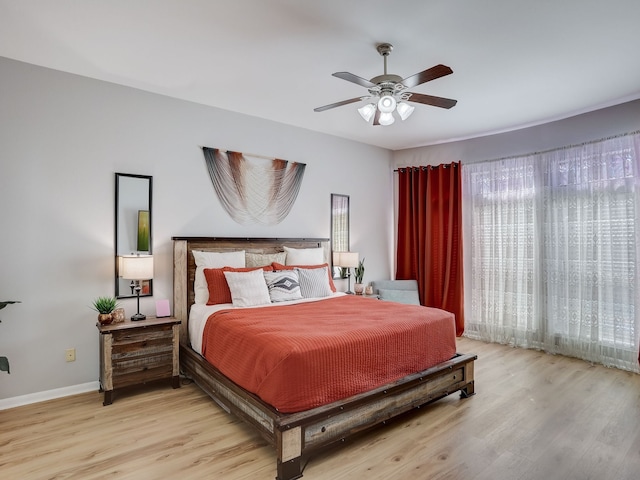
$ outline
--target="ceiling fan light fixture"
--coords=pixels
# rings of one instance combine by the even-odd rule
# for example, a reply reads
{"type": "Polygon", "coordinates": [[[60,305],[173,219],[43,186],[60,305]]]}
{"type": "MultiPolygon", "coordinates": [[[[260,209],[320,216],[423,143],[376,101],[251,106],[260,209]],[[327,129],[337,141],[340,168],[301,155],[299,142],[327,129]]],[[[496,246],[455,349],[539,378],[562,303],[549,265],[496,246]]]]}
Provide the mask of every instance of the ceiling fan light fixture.
{"type": "Polygon", "coordinates": [[[397,111],[402,120],[403,121],[407,119],[413,112],[415,109],[415,107],[404,102],[399,102],[397,105],[397,111]]]}
{"type": "Polygon", "coordinates": [[[370,103],[358,109],[358,112],[366,122],[370,121],[374,114],[376,109],[376,105],[374,103],[370,103]]]}
{"type": "Polygon", "coordinates": [[[395,120],[392,113],[388,112],[382,112],[380,116],[378,122],[380,125],[387,126],[393,124],[395,120]]]}
{"type": "Polygon", "coordinates": [[[395,98],[391,95],[387,94],[380,97],[378,104],[378,108],[381,113],[390,113],[394,111],[397,103],[395,98]]]}
{"type": "Polygon", "coordinates": [[[363,101],[370,98],[373,103],[358,108],[358,112],[368,124],[373,116],[373,125],[392,125],[395,120],[393,113],[396,109],[399,116],[403,122],[412,114],[415,108],[412,104],[420,104],[449,109],[456,105],[457,101],[453,99],[415,93],[406,90],[453,73],[451,68],[442,63],[405,78],[398,75],[387,73],[387,59],[393,48],[391,44],[383,43],[376,46],[378,53],[383,57],[384,65],[384,73],[370,79],[366,79],[345,71],[332,73],[334,77],[356,84],[367,89],[369,95],[352,98],[315,108],[314,112],[321,112],[338,107],[363,101]]]}

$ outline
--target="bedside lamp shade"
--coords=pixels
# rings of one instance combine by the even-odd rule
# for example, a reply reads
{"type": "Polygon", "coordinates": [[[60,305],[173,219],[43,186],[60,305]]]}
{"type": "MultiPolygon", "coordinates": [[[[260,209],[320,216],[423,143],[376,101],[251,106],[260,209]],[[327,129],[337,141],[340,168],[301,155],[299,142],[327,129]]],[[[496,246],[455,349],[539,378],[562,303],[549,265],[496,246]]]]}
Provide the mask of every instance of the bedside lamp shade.
{"type": "Polygon", "coordinates": [[[354,268],[358,266],[359,262],[359,254],[356,252],[337,252],[333,251],[333,259],[334,265],[339,267],[346,268],[347,270],[348,288],[346,294],[352,294],[350,287],[350,268],[354,268]]]}
{"type": "Polygon", "coordinates": [[[143,320],[147,317],[140,313],[140,296],[141,286],[140,281],[145,280],[149,280],[153,278],[153,256],[149,255],[129,255],[119,257],[119,276],[125,279],[132,280],[132,289],[135,290],[137,298],[137,313],[131,317],[131,320],[143,320]]]}
{"type": "Polygon", "coordinates": [[[153,256],[149,255],[133,255],[129,256],[124,256],[120,257],[120,276],[125,279],[134,280],[147,280],[153,278],[153,256]]]}
{"type": "Polygon", "coordinates": [[[334,265],[345,268],[354,268],[358,266],[359,256],[357,252],[334,252],[334,265]]]}

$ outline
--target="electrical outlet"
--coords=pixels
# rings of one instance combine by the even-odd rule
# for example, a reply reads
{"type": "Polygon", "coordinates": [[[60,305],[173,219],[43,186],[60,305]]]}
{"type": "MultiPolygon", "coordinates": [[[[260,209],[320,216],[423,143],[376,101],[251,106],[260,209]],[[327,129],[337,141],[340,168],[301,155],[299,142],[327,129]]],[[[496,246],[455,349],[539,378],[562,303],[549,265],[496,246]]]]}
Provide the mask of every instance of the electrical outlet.
{"type": "Polygon", "coordinates": [[[66,362],[74,362],[76,359],[76,353],[75,348],[70,348],[66,350],[65,353],[66,362]]]}

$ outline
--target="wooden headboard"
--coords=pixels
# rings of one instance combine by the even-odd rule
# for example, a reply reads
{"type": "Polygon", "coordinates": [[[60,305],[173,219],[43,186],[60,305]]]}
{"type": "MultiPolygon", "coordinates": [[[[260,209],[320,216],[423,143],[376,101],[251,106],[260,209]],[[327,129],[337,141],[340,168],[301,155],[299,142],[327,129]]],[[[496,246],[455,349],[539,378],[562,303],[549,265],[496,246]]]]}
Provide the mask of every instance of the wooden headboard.
{"type": "Polygon", "coordinates": [[[197,250],[217,252],[245,250],[246,252],[261,253],[274,253],[283,251],[283,246],[295,248],[323,248],[325,261],[331,265],[330,258],[330,243],[328,238],[238,238],[216,237],[173,237],[174,277],[173,287],[174,291],[174,316],[181,321],[180,337],[181,343],[188,344],[188,319],[189,311],[195,300],[194,287],[195,272],[196,268],[192,250],[197,250]]]}

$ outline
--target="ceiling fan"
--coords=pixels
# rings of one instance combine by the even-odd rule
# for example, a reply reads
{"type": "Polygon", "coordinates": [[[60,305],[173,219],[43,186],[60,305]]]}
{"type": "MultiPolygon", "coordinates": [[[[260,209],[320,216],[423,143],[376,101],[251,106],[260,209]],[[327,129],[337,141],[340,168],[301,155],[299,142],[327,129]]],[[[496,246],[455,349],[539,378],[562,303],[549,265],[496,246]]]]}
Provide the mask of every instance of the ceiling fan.
{"type": "Polygon", "coordinates": [[[448,109],[456,105],[457,100],[405,91],[408,89],[453,73],[450,67],[440,64],[406,78],[387,73],[387,58],[394,47],[388,43],[382,43],[376,47],[378,52],[384,59],[384,74],[368,80],[348,72],[338,72],[331,74],[336,77],[359,85],[368,89],[369,95],[352,98],[313,109],[317,112],[322,112],[337,107],[357,102],[371,99],[373,101],[357,110],[365,121],[369,122],[373,118],[373,125],[391,125],[395,120],[392,112],[396,111],[403,121],[410,116],[415,107],[405,102],[412,102],[435,106],[448,109]]]}

